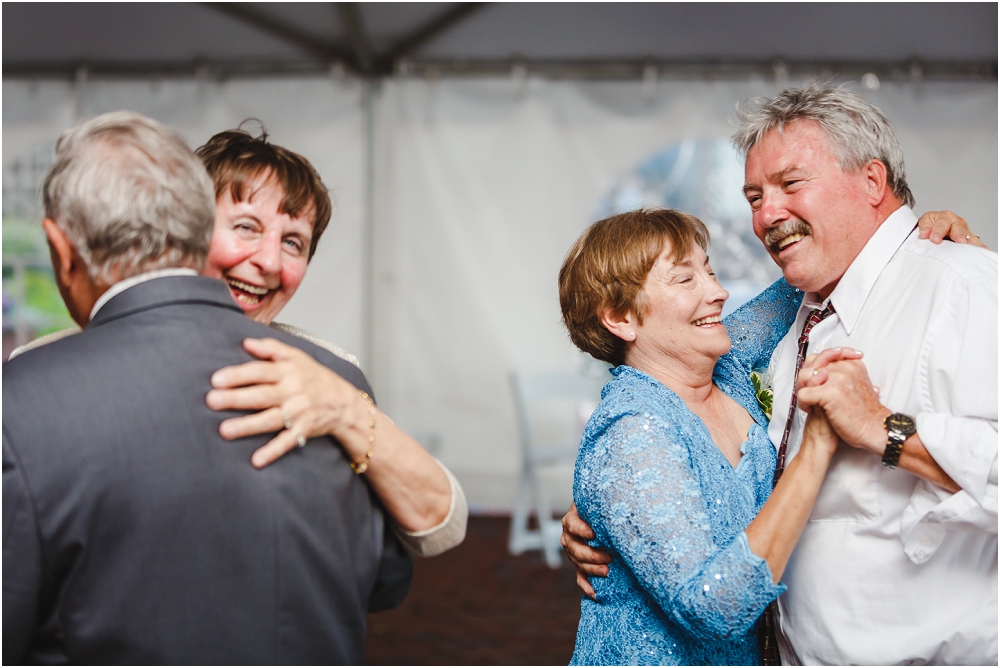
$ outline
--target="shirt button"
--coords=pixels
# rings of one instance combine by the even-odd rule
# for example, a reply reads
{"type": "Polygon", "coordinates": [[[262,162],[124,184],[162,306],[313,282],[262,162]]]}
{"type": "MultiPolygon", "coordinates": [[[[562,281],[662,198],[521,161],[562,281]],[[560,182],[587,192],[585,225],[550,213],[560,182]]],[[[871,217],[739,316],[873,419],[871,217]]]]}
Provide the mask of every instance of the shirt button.
{"type": "Polygon", "coordinates": [[[921,539],[921,544],[925,546],[930,546],[932,543],[931,537],[926,536],[921,539]]]}
{"type": "Polygon", "coordinates": [[[926,556],[926,552],[925,551],[921,549],[915,554],[918,558],[922,559],[926,556]]]}

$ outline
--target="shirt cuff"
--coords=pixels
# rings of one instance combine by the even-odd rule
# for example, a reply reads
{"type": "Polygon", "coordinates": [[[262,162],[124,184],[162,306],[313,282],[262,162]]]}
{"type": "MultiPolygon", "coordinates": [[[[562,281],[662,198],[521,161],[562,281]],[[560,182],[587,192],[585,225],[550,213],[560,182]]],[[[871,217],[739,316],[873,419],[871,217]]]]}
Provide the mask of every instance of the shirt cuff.
{"type": "Polygon", "coordinates": [[[984,419],[962,418],[940,413],[922,413],[917,416],[917,432],[929,453],[941,467],[962,489],[954,495],[927,481],[919,480],[901,519],[900,533],[905,554],[915,564],[926,563],[936,552],[949,529],[997,534],[997,436],[995,423],[984,419]]]}
{"type": "Polygon", "coordinates": [[[449,511],[445,518],[436,526],[413,532],[404,530],[392,523],[392,529],[408,553],[416,557],[429,557],[436,556],[459,545],[465,538],[468,515],[468,507],[465,495],[460,484],[451,472],[440,461],[435,460],[448,478],[451,490],[451,501],[449,511]]]}
{"type": "Polygon", "coordinates": [[[989,482],[993,482],[995,495],[996,475],[996,464],[998,448],[997,425],[995,420],[957,417],[949,414],[924,412],[916,416],[917,432],[924,446],[937,463],[956,483],[978,503],[982,504],[987,501],[986,494],[989,482]]]}

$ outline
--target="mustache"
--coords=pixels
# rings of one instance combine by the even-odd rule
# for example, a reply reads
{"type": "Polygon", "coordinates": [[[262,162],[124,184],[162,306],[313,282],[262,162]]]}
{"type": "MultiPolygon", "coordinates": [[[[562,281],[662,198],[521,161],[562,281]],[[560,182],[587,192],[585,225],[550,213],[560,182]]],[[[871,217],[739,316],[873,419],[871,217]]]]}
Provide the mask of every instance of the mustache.
{"type": "Polygon", "coordinates": [[[768,229],[764,236],[765,245],[774,252],[778,252],[777,244],[780,240],[793,234],[811,235],[811,226],[807,223],[799,219],[791,219],[782,223],[777,227],[768,229]]]}

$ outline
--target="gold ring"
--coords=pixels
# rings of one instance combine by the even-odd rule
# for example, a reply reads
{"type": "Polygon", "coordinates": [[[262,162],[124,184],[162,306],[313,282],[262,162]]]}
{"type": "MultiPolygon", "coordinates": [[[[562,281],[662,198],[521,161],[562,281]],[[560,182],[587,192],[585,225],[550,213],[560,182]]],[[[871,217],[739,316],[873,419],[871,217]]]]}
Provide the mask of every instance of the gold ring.
{"type": "Polygon", "coordinates": [[[980,235],[972,233],[968,233],[965,238],[968,240],[973,237],[980,239],[980,235]]]}

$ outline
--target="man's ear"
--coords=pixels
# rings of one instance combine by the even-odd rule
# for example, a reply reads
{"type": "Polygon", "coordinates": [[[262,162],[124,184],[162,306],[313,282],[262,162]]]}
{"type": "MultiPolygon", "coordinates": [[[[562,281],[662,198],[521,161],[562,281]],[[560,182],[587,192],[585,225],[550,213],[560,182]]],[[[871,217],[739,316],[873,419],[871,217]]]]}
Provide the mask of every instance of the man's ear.
{"type": "Polygon", "coordinates": [[[51,219],[46,218],[43,222],[43,228],[47,237],[57,287],[71,317],[82,328],[87,326],[91,309],[98,298],[108,286],[99,286],[93,282],[86,267],[66,233],[51,219]]]}
{"type": "Polygon", "coordinates": [[[42,224],[48,241],[53,268],[56,275],[57,281],[60,285],[66,285],[70,283],[74,271],[78,269],[79,260],[74,247],[65,233],[53,219],[45,218],[42,224]]]}
{"type": "Polygon", "coordinates": [[[618,316],[610,308],[606,308],[601,315],[601,323],[614,335],[627,342],[632,342],[636,340],[636,317],[630,312],[623,316],[618,316]]]}
{"type": "Polygon", "coordinates": [[[890,193],[888,182],[888,171],[885,165],[882,161],[876,159],[870,161],[865,169],[865,174],[867,181],[869,202],[873,207],[877,207],[882,204],[885,199],[890,193]]]}

